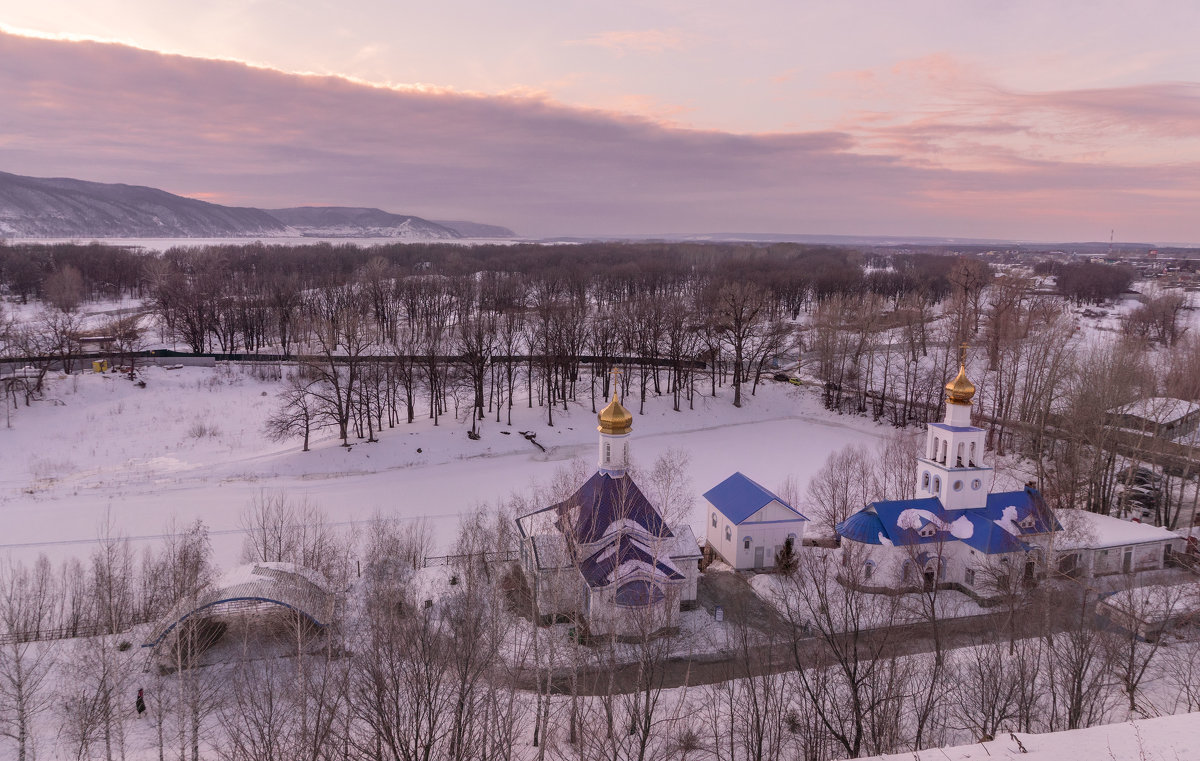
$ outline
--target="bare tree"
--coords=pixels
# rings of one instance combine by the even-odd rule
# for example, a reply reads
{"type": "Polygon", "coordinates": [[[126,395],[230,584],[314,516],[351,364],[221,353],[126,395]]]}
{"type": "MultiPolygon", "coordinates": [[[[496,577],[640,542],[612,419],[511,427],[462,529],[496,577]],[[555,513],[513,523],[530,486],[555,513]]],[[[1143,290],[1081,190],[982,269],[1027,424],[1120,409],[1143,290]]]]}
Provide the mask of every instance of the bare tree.
{"type": "Polygon", "coordinates": [[[52,696],[47,687],[47,678],[52,666],[53,650],[35,643],[43,628],[47,626],[51,601],[57,594],[48,562],[43,556],[32,570],[10,562],[0,567],[0,736],[14,741],[17,761],[34,758],[35,746],[32,731],[34,720],[51,705],[52,696]]]}
{"type": "Polygon", "coordinates": [[[278,396],[281,403],[280,408],[267,419],[265,426],[267,436],[277,442],[297,436],[302,436],[302,451],[309,451],[310,435],[313,429],[319,427],[325,419],[317,398],[312,391],[315,380],[308,379],[299,371],[289,375],[285,388],[278,396]]]}

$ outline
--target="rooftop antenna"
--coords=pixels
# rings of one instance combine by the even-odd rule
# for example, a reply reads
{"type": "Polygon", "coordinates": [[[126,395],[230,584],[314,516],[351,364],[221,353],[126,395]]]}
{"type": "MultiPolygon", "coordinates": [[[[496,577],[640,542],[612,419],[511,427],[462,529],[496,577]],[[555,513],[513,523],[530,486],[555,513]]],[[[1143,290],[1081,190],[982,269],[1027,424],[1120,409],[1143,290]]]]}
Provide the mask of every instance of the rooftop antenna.
{"type": "Polygon", "coordinates": [[[1110,228],[1110,241],[1108,249],[1108,254],[1111,256],[1113,252],[1113,247],[1115,230],[1110,228]]]}

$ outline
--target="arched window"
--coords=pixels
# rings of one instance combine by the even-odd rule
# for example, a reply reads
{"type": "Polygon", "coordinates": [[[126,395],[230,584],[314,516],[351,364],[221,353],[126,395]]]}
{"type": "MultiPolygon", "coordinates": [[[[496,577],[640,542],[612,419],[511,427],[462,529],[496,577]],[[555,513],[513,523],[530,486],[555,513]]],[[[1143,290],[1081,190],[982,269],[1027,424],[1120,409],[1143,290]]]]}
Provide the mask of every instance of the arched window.
{"type": "Polygon", "coordinates": [[[941,444],[941,449],[940,464],[946,464],[947,456],[948,445],[948,441],[943,440],[941,444]]]}
{"type": "Polygon", "coordinates": [[[871,560],[867,560],[864,564],[863,568],[864,578],[865,580],[869,580],[873,577],[875,569],[875,562],[871,560]]]}
{"type": "Polygon", "coordinates": [[[934,475],[933,482],[933,491],[936,493],[940,493],[941,486],[940,477],[934,475]]]}
{"type": "Polygon", "coordinates": [[[725,541],[731,541],[732,536],[731,533],[731,527],[727,525],[725,531],[725,541]]]}
{"type": "Polygon", "coordinates": [[[718,527],[718,522],[717,513],[713,511],[711,518],[712,527],[718,527]]]}
{"type": "Polygon", "coordinates": [[[929,459],[936,460],[938,456],[939,442],[939,437],[934,436],[932,440],[933,446],[932,452],[929,459]]]}
{"type": "Polygon", "coordinates": [[[611,447],[610,443],[606,441],[604,445],[604,457],[607,464],[611,462],[611,447]]]}
{"type": "Polygon", "coordinates": [[[956,463],[956,467],[964,467],[965,442],[960,442],[957,448],[956,463]]]}
{"type": "Polygon", "coordinates": [[[969,448],[969,458],[968,463],[970,467],[976,467],[976,442],[971,442],[969,448]]]}
{"type": "Polygon", "coordinates": [[[929,490],[931,477],[929,471],[924,471],[922,478],[922,488],[927,491],[929,490]]]}
{"type": "Polygon", "coordinates": [[[743,545],[744,543],[744,549],[749,550],[751,547],[752,538],[748,536],[744,540],[743,545]]]}

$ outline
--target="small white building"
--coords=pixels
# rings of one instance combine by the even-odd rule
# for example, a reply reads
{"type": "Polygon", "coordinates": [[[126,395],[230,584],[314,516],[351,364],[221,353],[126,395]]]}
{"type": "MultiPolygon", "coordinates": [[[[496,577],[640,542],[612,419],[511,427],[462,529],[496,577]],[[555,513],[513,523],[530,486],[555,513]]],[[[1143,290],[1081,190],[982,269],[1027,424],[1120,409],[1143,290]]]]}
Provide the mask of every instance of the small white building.
{"type": "Polygon", "coordinates": [[[807,518],[779,497],[740,472],[736,472],[703,495],[710,506],[706,534],[707,542],[722,559],[737,570],[762,570],[775,567],[775,557],[790,541],[794,550],[798,550],[802,543],[807,518]]]}
{"type": "Polygon", "coordinates": [[[1180,553],[1186,551],[1186,539],[1164,528],[1080,510],[1058,511],[1064,529],[1055,541],[1056,564],[1058,572],[1082,578],[1097,577],[1113,574],[1127,574],[1164,568],[1172,553],[1180,553]]]}

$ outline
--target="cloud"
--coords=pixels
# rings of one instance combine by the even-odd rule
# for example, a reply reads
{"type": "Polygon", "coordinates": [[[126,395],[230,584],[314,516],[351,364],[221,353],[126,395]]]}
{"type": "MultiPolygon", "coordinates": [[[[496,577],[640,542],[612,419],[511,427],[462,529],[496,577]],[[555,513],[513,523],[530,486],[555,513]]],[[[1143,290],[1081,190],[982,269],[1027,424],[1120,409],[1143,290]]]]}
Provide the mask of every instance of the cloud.
{"type": "Polygon", "coordinates": [[[666,52],[677,52],[687,48],[687,41],[681,30],[645,29],[601,32],[579,40],[569,41],[570,45],[593,46],[609,50],[621,55],[633,53],[650,54],[658,54],[666,52]]]}
{"type": "MultiPolygon", "coordinates": [[[[230,62],[160,54],[116,44],[38,39],[0,34],[0,145],[4,146],[2,171],[147,185],[242,205],[268,207],[313,204],[361,205],[437,218],[465,218],[508,225],[528,235],[729,231],[960,236],[1059,239],[1097,236],[1097,224],[1149,240],[1200,240],[1200,223],[1192,211],[1200,193],[1200,163],[1089,163],[1018,154],[994,141],[1024,139],[1030,128],[1022,119],[1005,120],[1002,107],[965,117],[951,109],[906,121],[864,110],[848,129],[747,135],[682,128],[663,121],[601,110],[566,107],[534,91],[487,96],[434,87],[383,87],[335,77],[292,74],[230,62]],[[952,166],[935,154],[948,145],[974,145],[975,164],[952,166]]],[[[1140,108],[1134,95],[1122,100],[1080,96],[1074,112],[1103,107],[1130,114],[1140,108]]],[[[1188,110],[1172,111],[1152,95],[1157,120],[1188,119],[1188,110]]]]}
{"type": "Polygon", "coordinates": [[[971,64],[943,55],[928,55],[879,69],[841,72],[833,77],[835,87],[823,92],[851,106],[835,127],[855,136],[865,149],[886,153],[896,152],[953,167],[997,166],[1003,160],[1018,162],[1025,158],[1151,166],[1200,160],[1200,82],[1152,82],[1105,88],[1031,91],[1005,86],[971,64]],[[855,108],[855,104],[869,104],[869,108],[855,108]]]}

